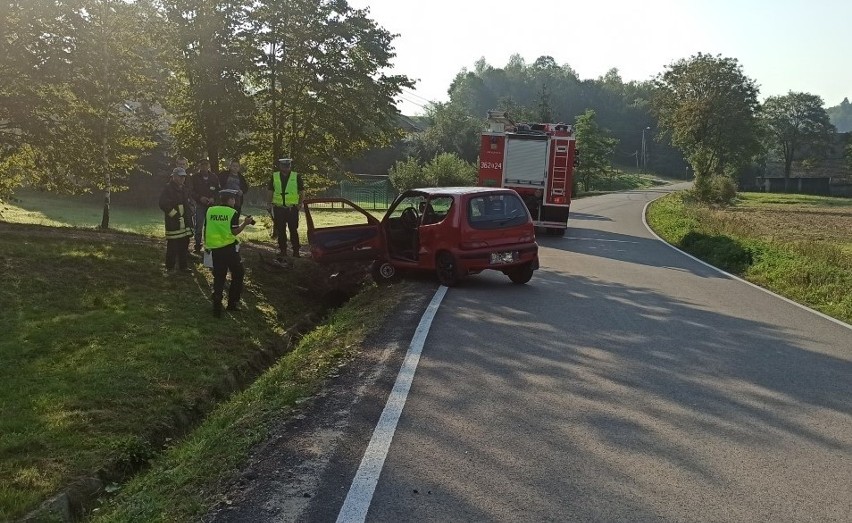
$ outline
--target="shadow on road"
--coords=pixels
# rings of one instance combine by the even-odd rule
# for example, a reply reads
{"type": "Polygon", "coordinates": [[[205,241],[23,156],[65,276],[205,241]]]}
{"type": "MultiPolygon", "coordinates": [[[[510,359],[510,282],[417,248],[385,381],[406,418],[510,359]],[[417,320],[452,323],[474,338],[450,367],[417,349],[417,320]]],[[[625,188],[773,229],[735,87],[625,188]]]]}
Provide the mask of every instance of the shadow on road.
{"type": "MultiPolygon", "coordinates": [[[[541,270],[528,286],[502,285],[493,278],[469,278],[439,313],[424,356],[411,396],[440,412],[417,410],[405,435],[407,457],[417,460],[417,449],[439,448],[446,453],[429,457],[435,469],[406,468],[405,457],[383,470],[380,487],[403,495],[389,507],[381,506],[381,517],[440,521],[442,505],[453,506],[452,518],[463,520],[553,519],[553,512],[536,513],[537,507],[564,507],[560,521],[588,521],[679,519],[657,505],[664,493],[679,497],[683,514],[703,514],[709,521],[738,519],[729,509],[771,500],[762,513],[766,520],[833,519],[847,509],[837,478],[843,477],[843,460],[852,456],[852,434],[839,428],[852,417],[852,363],[805,347],[805,341],[770,325],[719,313],[643,288],[606,283],[570,274],[541,270]],[[829,469],[808,479],[809,492],[793,496],[803,465],[816,470],[829,469]],[[731,465],[762,468],[758,474],[730,469],[731,465]],[[801,502],[812,493],[821,493],[821,501],[801,502]],[[470,496],[469,482],[475,482],[480,494],[470,496]],[[429,473],[452,470],[452,478],[429,473]]],[[[648,241],[604,234],[605,240],[648,241]]],[[[564,241],[581,253],[585,243],[564,241]]]]}
{"type": "Polygon", "coordinates": [[[704,278],[726,278],[728,277],[691,259],[665,245],[662,241],[656,239],[579,227],[569,227],[564,237],[560,238],[541,237],[536,239],[540,246],[589,256],[601,257],[616,261],[631,263],[654,267],[659,267],[688,272],[704,278]]]}

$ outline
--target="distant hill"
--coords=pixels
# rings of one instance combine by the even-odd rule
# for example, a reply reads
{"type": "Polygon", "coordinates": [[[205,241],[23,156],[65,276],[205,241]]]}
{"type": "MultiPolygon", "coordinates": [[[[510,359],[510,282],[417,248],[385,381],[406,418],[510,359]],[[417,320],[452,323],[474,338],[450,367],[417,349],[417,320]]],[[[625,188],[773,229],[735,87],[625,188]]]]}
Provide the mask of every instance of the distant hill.
{"type": "Polygon", "coordinates": [[[852,131],[852,103],[850,103],[848,98],[846,98],[837,106],[831,107],[826,110],[829,116],[831,123],[837,128],[837,132],[842,133],[852,131]]]}

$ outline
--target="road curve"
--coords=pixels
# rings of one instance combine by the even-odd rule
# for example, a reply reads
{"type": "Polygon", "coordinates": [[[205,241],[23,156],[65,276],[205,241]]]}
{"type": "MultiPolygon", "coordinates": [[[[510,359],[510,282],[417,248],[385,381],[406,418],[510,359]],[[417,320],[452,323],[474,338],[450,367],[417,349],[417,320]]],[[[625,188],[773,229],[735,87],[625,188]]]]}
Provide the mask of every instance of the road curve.
{"type": "Polygon", "coordinates": [[[542,268],[528,285],[518,287],[499,274],[482,274],[449,291],[435,318],[367,514],[367,521],[852,521],[852,331],[694,261],[653,238],[640,218],[644,205],[661,190],[625,192],[574,201],[567,236],[540,240],[542,268]]]}

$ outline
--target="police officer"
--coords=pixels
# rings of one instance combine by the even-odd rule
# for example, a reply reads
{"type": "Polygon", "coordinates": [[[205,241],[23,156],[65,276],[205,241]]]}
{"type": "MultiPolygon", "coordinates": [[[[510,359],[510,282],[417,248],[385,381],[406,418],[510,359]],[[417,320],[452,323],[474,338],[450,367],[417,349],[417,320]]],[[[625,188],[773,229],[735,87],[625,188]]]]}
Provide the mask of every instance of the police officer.
{"type": "Polygon", "coordinates": [[[304,194],[304,186],[302,178],[297,172],[292,171],[292,160],[288,158],[282,158],[277,161],[279,170],[273,173],[269,188],[273,192],[271,201],[274,227],[277,233],[278,242],[280,254],[279,259],[287,255],[287,234],[285,228],[289,229],[290,239],[294,257],[299,257],[300,244],[298,235],[299,213],[299,208],[302,202],[304,194]]]}
{"type": "Polygon", "coordinates": [[[185,186],[187,174],[183,168],[178,167],[173,170],[169,181],[163,189],[159,201],[159,206],[165,215],[165,234],[167,243],[165,267],[168,272],[174,271],[176,261],[181,272],[192,272],[188,267],[188,253],[189,239],[192,235],[192,221],[189,201],[185,186]]]}
{"type": "Polygon", "coordinates": [[[254,223],[252,216],[246,216],[240,224],[239,219],[240,212],[236,209],[239,194],[237,190],[224,189],[219,192],[219,204],[211,206],[207,211],[205,223],[204,238],[205,249],[210,250],[212,255],[214,281],[213,286],[213,313],[216,318],[221,316],[224,285],[228,272],[232,273],[229,291],[227,310],[234,311],[239,310],[239,303],[243,285],[244,269],[239,252],[239,241],[237,237],[247,226],[254,223]]]}

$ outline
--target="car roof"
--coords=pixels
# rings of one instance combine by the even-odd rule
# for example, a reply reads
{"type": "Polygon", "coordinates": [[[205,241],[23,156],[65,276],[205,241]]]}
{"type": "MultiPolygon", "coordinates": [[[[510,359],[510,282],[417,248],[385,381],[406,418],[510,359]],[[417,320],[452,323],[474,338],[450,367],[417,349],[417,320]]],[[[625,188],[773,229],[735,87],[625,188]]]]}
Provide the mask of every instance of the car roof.
{"type": "Polygon", "coordinates": [[[429,187],[427,188],[419,188],[411,189],[412,192],[422,192],[431,195],[438,194],[461,195],[483,193],[514,193],[514,191],[510,189],[495,187],[429,187]]]}

